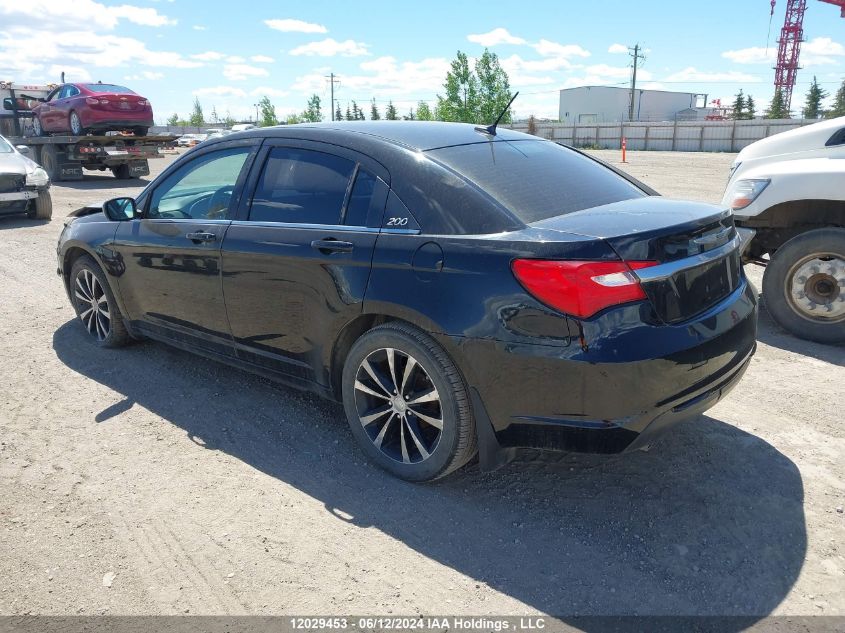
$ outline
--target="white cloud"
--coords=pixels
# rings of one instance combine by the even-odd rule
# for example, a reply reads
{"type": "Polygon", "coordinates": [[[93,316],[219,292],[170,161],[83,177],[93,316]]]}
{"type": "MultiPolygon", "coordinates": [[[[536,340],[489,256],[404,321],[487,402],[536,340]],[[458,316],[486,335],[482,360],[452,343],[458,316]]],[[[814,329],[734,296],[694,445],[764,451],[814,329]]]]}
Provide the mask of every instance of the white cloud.
{"type": "Polygon", "coordinates": [[[204,31],[208,28],[202,25],[194,25],[193,24],[192,29],[198,31],[204,31]]]}
{"type": "Polygon", "coordinates": [[[265,69],[243,64],[228,64],[224,66],[223,75],[228,79],[234,81],[246,80],[251,77],[267,76],[270,73],[265,69]]]}
{"type": "Polygon", "coordinates": [[[160,72],[144,71],[141,73],[125,76],[124,79],[136,81],[137,80],[158,80],[163,78],[164,74],[160,72]]]}
{"type": "Polygon", "coordinates": [[[67,81],[80,82],[86,82],[94,80],[87,69],[81,67],[53,65],[47,70],[50,77],[59,77],[63,71],[67,81]]]}
{"type": "Polygon", "coordinates": [[[324,40],[312,42],[292,49],[289,54],[293,56],[299,56],[303,55],[329,57],[336,56],[353,57],[370,55],[367,49],[367,45],[349,39],[342,42],[337,41],[332,38],[328,38],[324,40]]]}
{"type": "Polygon", "coordinates": [[[669,82],[739,82],[754,83],[759,82],[762,80],[757,76],[735,71],[723,72],[709,72],[699,71],[693,67],[688,67],[683,70],[670,75],[663,80],[669,82]]]}
{"type": "Polygon", "coordinates": [[[201,88],[193,91],[193,94],[198,97],[232,97],[240,99],[244,98],[248,95],[245,91],[239,88],[230,86],[224,86],[220,86],[201,88]]]}
{"type": "Polygon", "coordinates": [[[561,57],[548,57],[537,60],[526,60],[515,54],[505,58],[500,59],[501,66],[510,74],[521,71],[534,72],[549,72],[558,71],[564,69],[571,69],[580,67],[571,63],[568,59],[561,57]]]}
{"type": "MultiPolygon", "coordinates": [[[[837,64],[837,57],[845,57],[845,46],[827,37],[817,37],[802,44],[800,59],[802,67],[837,64]]],[[[723,57],[740,64],[764,64],[771,65],[775,63],[777,56],[777,48],[773,46],[767,49],[760,47],[751,47],[743,49],[726,51],[722,53],[723,57]]]]}
{"type": "Polygon", "coordinates": [[[191,59],[203,61],[218,61],[224,58],[226,56],[221,53],[213,51],[208,51],[203,53],[190,55],[191,59]]]}
{"type": "Polygon", "coordinates": [[[230,56],[226,58],[226,62],[232,64],[240,64],[245,63],[246,59],[240,56],[230,56]]]}
{"type": "Polygon", "coordinates": [[[113,30],[122,19],[140,25],[157,27],[175,24],[176,20],[171,19],[152,8],[144,8],[131,5],[107,6],[93,0],[73,0],[73,2],[57,2],[53,0],[30,0],[18,2],[3,0],[0,4],[0,21],[5,31],[14,27],[48,29],[87,30],[93,28],[113,30]]]}
{"type": "Polygon", "coordinates": [[[272,29],[284,32],[315,33],[327,33],[326,27],[319,24],[306,22],[301,20],[293,19],[268,19],[263,22],[272,29]]]}
{"type": "Polygon", "coordinates": [[[271,57],[263,55],[255,55],[250,57],[250,60],[255,63],[273,63],[275,60],[271,57]]]}
{"type": "Polygon", "coordinates": [[[249,95],[259,97],[263,96],[276,97],[284,97],[291,93],[287,91],[276,88],[264,86],[260,86],[250,91],[249,95]]]}
{"type": "Polygon", "coordinates": [[[535,50],[542,56],[567,58],[574,57],[588,57],[592,54],[577,44],[562,44],[542,39],[536,44],[532,45],[535,50]]]}
{"type": "Polygon", "coordinates": [[[726,51],[722,53],[722,57],[726,58],[736,63],[743,64],[755,64],[764,63],[769,64],[774,62],[776,58],[776,49],[771,46],[768,50],[762,47],[751,47],[743,49],[726,51]]]}
{"type": "Polygon", "coordinates": [[[494,29],[489,32],[481,34],[471,34],[467,36],[468,41],[479,44],[485,47],[490,47],[502,44],[521,45],[527,42],[522,38],[514,36],[508,32],[505,28],[500,27],[494,29]]]}
{"type": "Polygon", "coordinates": [[[609,47],[607,52],[613,54],[628,53],[628,47],[622,44],[614,43],[609,47]]]}

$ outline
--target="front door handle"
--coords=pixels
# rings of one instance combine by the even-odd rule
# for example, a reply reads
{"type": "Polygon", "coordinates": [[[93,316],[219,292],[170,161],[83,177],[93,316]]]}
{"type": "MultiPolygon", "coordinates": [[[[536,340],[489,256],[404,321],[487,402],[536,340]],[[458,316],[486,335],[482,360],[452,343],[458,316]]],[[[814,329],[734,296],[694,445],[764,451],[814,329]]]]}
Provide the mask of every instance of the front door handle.
{"type": "Polygon", "coordinates": [[[216,240],[216,234],[208,232],[192,232],[186,234],[186,238],[196,243],[208,242],[212,242],[216,240]]]}
{"type": "Polygon", "coordinates": [[[323,240],[315,240],[311,242],[311,247],[327,255],[334,253],[351,253],[353,250],[353,243],[346,241],[341,241],[334,239],[327,239],[323,240]]]}

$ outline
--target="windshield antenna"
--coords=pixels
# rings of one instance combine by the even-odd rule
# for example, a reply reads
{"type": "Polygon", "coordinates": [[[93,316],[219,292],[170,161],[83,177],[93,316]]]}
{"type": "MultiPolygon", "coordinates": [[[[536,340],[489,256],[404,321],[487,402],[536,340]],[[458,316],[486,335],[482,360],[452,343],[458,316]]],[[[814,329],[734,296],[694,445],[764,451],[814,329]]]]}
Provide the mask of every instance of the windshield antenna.
{"type": "Polygon", "coordinates": [[[483,132],[487,134],[495,136],[497,127],[499,123],[506,113],[517,96],[518,96],[519,92],[517,91],[513,96],[492,125],[488,126],[477,126],[475,129],[476,131],[483,132]]]}

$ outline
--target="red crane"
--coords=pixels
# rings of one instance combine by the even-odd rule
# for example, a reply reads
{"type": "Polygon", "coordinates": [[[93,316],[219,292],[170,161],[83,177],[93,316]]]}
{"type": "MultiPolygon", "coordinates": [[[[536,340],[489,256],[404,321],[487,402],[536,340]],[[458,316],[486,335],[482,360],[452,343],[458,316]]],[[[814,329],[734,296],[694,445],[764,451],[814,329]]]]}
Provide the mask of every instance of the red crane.
{"type": "MultiPolygon", "coordinates": [[[[775,68],[775,91],[780,90],[783,96],[786,109],[790,109],[793,90],[799,68],[800,45],[803,40],[803,20],[808,0],[787,0],[787,6],[785,19],[778,42],[779,46],[778,51],[777,64],[775,68]]],[[[845,0],[820,0],[822,1],[840,7],[842,17],[845,17],[845,0]]],[[[776,0],[771,0],[771,11],[773,16],[776,0]]]]}

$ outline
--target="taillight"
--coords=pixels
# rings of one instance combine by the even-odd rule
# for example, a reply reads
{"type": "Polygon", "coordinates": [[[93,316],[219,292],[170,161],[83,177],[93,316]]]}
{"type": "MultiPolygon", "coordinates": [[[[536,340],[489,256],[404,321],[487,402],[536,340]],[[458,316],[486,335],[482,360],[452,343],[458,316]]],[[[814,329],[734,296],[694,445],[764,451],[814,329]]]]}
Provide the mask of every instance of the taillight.
{"type": "Polygon", "coordinates": [[[138,105],[144,106],[148,105],[149,101],[145,99],[140,99],[137,101],[138,105]]]}
{"type": "Polygon", "coordinates": [[[646,295],[633,271],[656,265],[655,261],[573,261],[517,259],[512,264],[513,273],[522,286],[533,296],[543,303],[562,312],[586,319],[607,307],[645,299],[646,295]]]}
{"type": "Polygon", "coordinates": [[[99,103],[99,99],[89,97],[85,99],[86,104],[91,105],[96,105],[99,103]]]}

